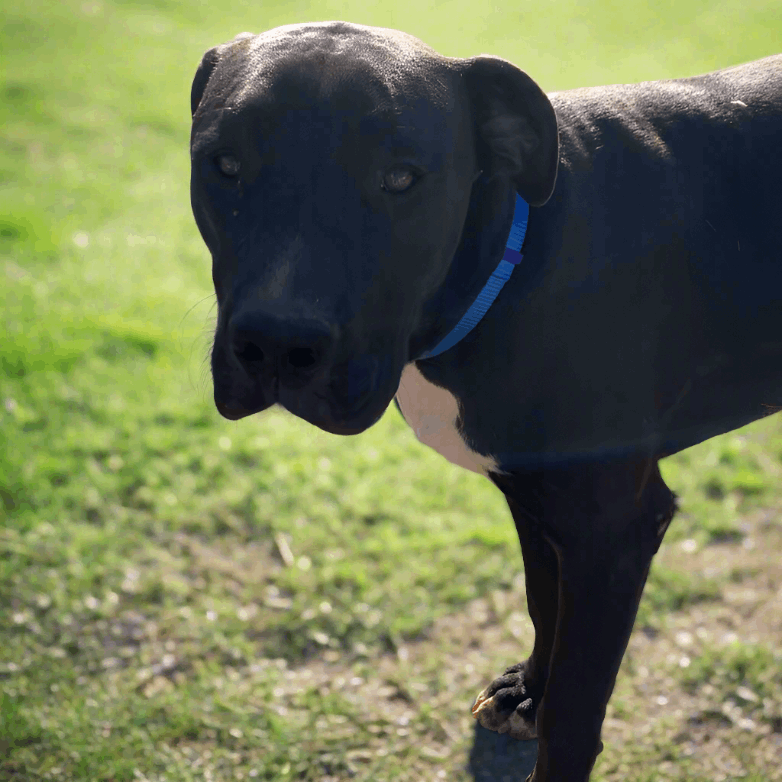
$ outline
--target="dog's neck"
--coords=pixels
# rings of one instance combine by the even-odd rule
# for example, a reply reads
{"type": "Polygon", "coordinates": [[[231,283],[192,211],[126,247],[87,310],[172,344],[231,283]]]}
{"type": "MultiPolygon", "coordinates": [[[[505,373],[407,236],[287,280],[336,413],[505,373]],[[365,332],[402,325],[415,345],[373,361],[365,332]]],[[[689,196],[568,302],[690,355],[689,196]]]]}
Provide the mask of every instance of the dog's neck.
{"type": "Polygon", "coordinates": [[[478,324],[496,299],[500,291],[510,277],[513,271],[523,258],[521,251],[526,233],[530,206],[517,193],[512,223],[503,256],[478,295],[456,326],[433,348],[423,353],[419,359],[431,358],[440,354],[457,344],[478,324]]]}
{"type": "MultiPolygon", "coordinates": [[[[517,195],[514,184],[506,179],[488,176],[482,172],[473,185],[470,201],[459,244],[453,258],[446,278],[438,293],[424,304],[419,328],[411,335],[408,360],[417,360],[440,343],[455,328],[479,294],[503,257],[513,221],[517,195]]],[[[453,355],[453,350],[426,361],[425,366],[433,369],[453,355]]]]}

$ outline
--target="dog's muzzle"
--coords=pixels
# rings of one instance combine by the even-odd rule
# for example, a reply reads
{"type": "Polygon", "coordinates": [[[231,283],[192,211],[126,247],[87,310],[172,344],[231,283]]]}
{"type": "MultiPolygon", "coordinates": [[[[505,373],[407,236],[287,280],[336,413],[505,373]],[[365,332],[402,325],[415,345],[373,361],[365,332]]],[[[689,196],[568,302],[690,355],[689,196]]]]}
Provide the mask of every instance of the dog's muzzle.
{"type": "Polygon", "coordinates": [[[339,360],[338,355],[342,328],[314,317],[296,318],[271,314],[261,309],[237,313],[218,331],[212,356],[216,408],[226,419],[237,420],[261,411],[277,403],[293,414],[327,431],[338,434],[354,434],[366,429],[378,420],[390,400],[384,391],[390,368],[377,357],[366,353],[339,360]]]}

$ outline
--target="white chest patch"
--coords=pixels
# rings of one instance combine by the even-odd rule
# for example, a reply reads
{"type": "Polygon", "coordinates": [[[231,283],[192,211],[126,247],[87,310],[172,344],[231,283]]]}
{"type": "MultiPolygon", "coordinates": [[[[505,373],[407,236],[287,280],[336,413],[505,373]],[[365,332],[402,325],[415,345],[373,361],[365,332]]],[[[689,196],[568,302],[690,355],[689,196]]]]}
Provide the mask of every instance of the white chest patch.
{"type": "Polygon", "coordinates": [[[459,412],[457,399],[448,391],[433,384],[425,379],[413,362],[404,367],[396,397],[406,422],[412,427],[419,441],[434,449],[452,463],[486,476],[489,470],[497,471],[498,466],[495,459],[489,456],[484,456],[470,449],[461,435],[457,422],[459,412]]]}

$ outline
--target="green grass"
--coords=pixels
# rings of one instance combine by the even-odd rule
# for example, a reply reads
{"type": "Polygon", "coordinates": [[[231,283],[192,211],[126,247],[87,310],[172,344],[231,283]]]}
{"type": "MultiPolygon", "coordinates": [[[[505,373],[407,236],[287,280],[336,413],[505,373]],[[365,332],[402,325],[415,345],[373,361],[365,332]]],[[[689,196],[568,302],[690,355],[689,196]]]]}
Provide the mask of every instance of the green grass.
{"type": "MultiPolygon", "coordinates": [[[[221,420],[213,408],[206,358],[214,309],[207,254],[190,215],[188,191],[189,88],[202,51],[246,29],[255,31],[294,21],[339,18],[406,29],[449,56],[495,53],[516,61],[547,89],[688,75],[770,54],[778,45],[775,2],[690,2],[643,7],[611,2],[528,4],[499,12],[493,3],[453,2],[434,10],[412,4],[209,4],[175,0],[6,2],[2,6],[0,117],[0,514],[0,780],[135,780],[246,779],[435,779],[438,770],[457,780],[470,733],[437,715],[486,684],[478,673],[444,673],[445,633],[488,594],[517,594],[521,562],[505,502],[486,480],[460,470],[418,444],[393,407],[373,430],[355,439],[332,437],[277,411],[236,425],[221,420]],[[349,683],[356,677],[389,689],[387,714],[349,683]],[[416,664],[406,662],[405,648],[430,649],[416,664]],[[316,677],[326,665],[331,686],[316,677]]],[[[782,505],[782,426],[778,416],[700,446],[665,463],[665,474],[682,498],[683,514],[668,533],[671,544],[738,545],[747,536],[741,519],[782,505]]],[[[719,602],[723,583],[708,574],[661,566],[653,571],[638,623],[664,633],[663,613],[719,602]]],[[[775,681],[762,676],[777,659],[748,654],[743,675],[750,690],[775,681]]],[[[691,676],[724,676],[707,660],[692,667],[691,676]]],[[[625,780],[647,779],[637,768],[625,780]]],[[[453,650],[453,667],[467,653],[453,650]]]]}
{"type": "Polygon", "coordinates": [[[751,644],[736,641],[725,648],[710,646],[692,660],[682,677],[683,684],[692,692],[706,684],[725,693],[725,697],[731,697],[733,708],[743,709],[742,716],[768,722],[777,730],[782,730],[782,699],[779,694],[782,687],[782,654],[763,645],[751,644]]]}

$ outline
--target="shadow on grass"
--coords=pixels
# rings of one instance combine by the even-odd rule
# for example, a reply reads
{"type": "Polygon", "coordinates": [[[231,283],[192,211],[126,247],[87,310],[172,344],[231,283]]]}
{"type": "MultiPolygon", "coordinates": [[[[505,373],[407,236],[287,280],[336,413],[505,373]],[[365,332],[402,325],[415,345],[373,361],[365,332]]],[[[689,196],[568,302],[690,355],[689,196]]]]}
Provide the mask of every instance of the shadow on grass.
{"type": "Polygon", "coordinates": [[[474,739],[468,762],[468,768],[475,782],[524,782],[533,770],[537,754],[537,740],[521,741],[485,729],[476,722],[474,739]]]}

